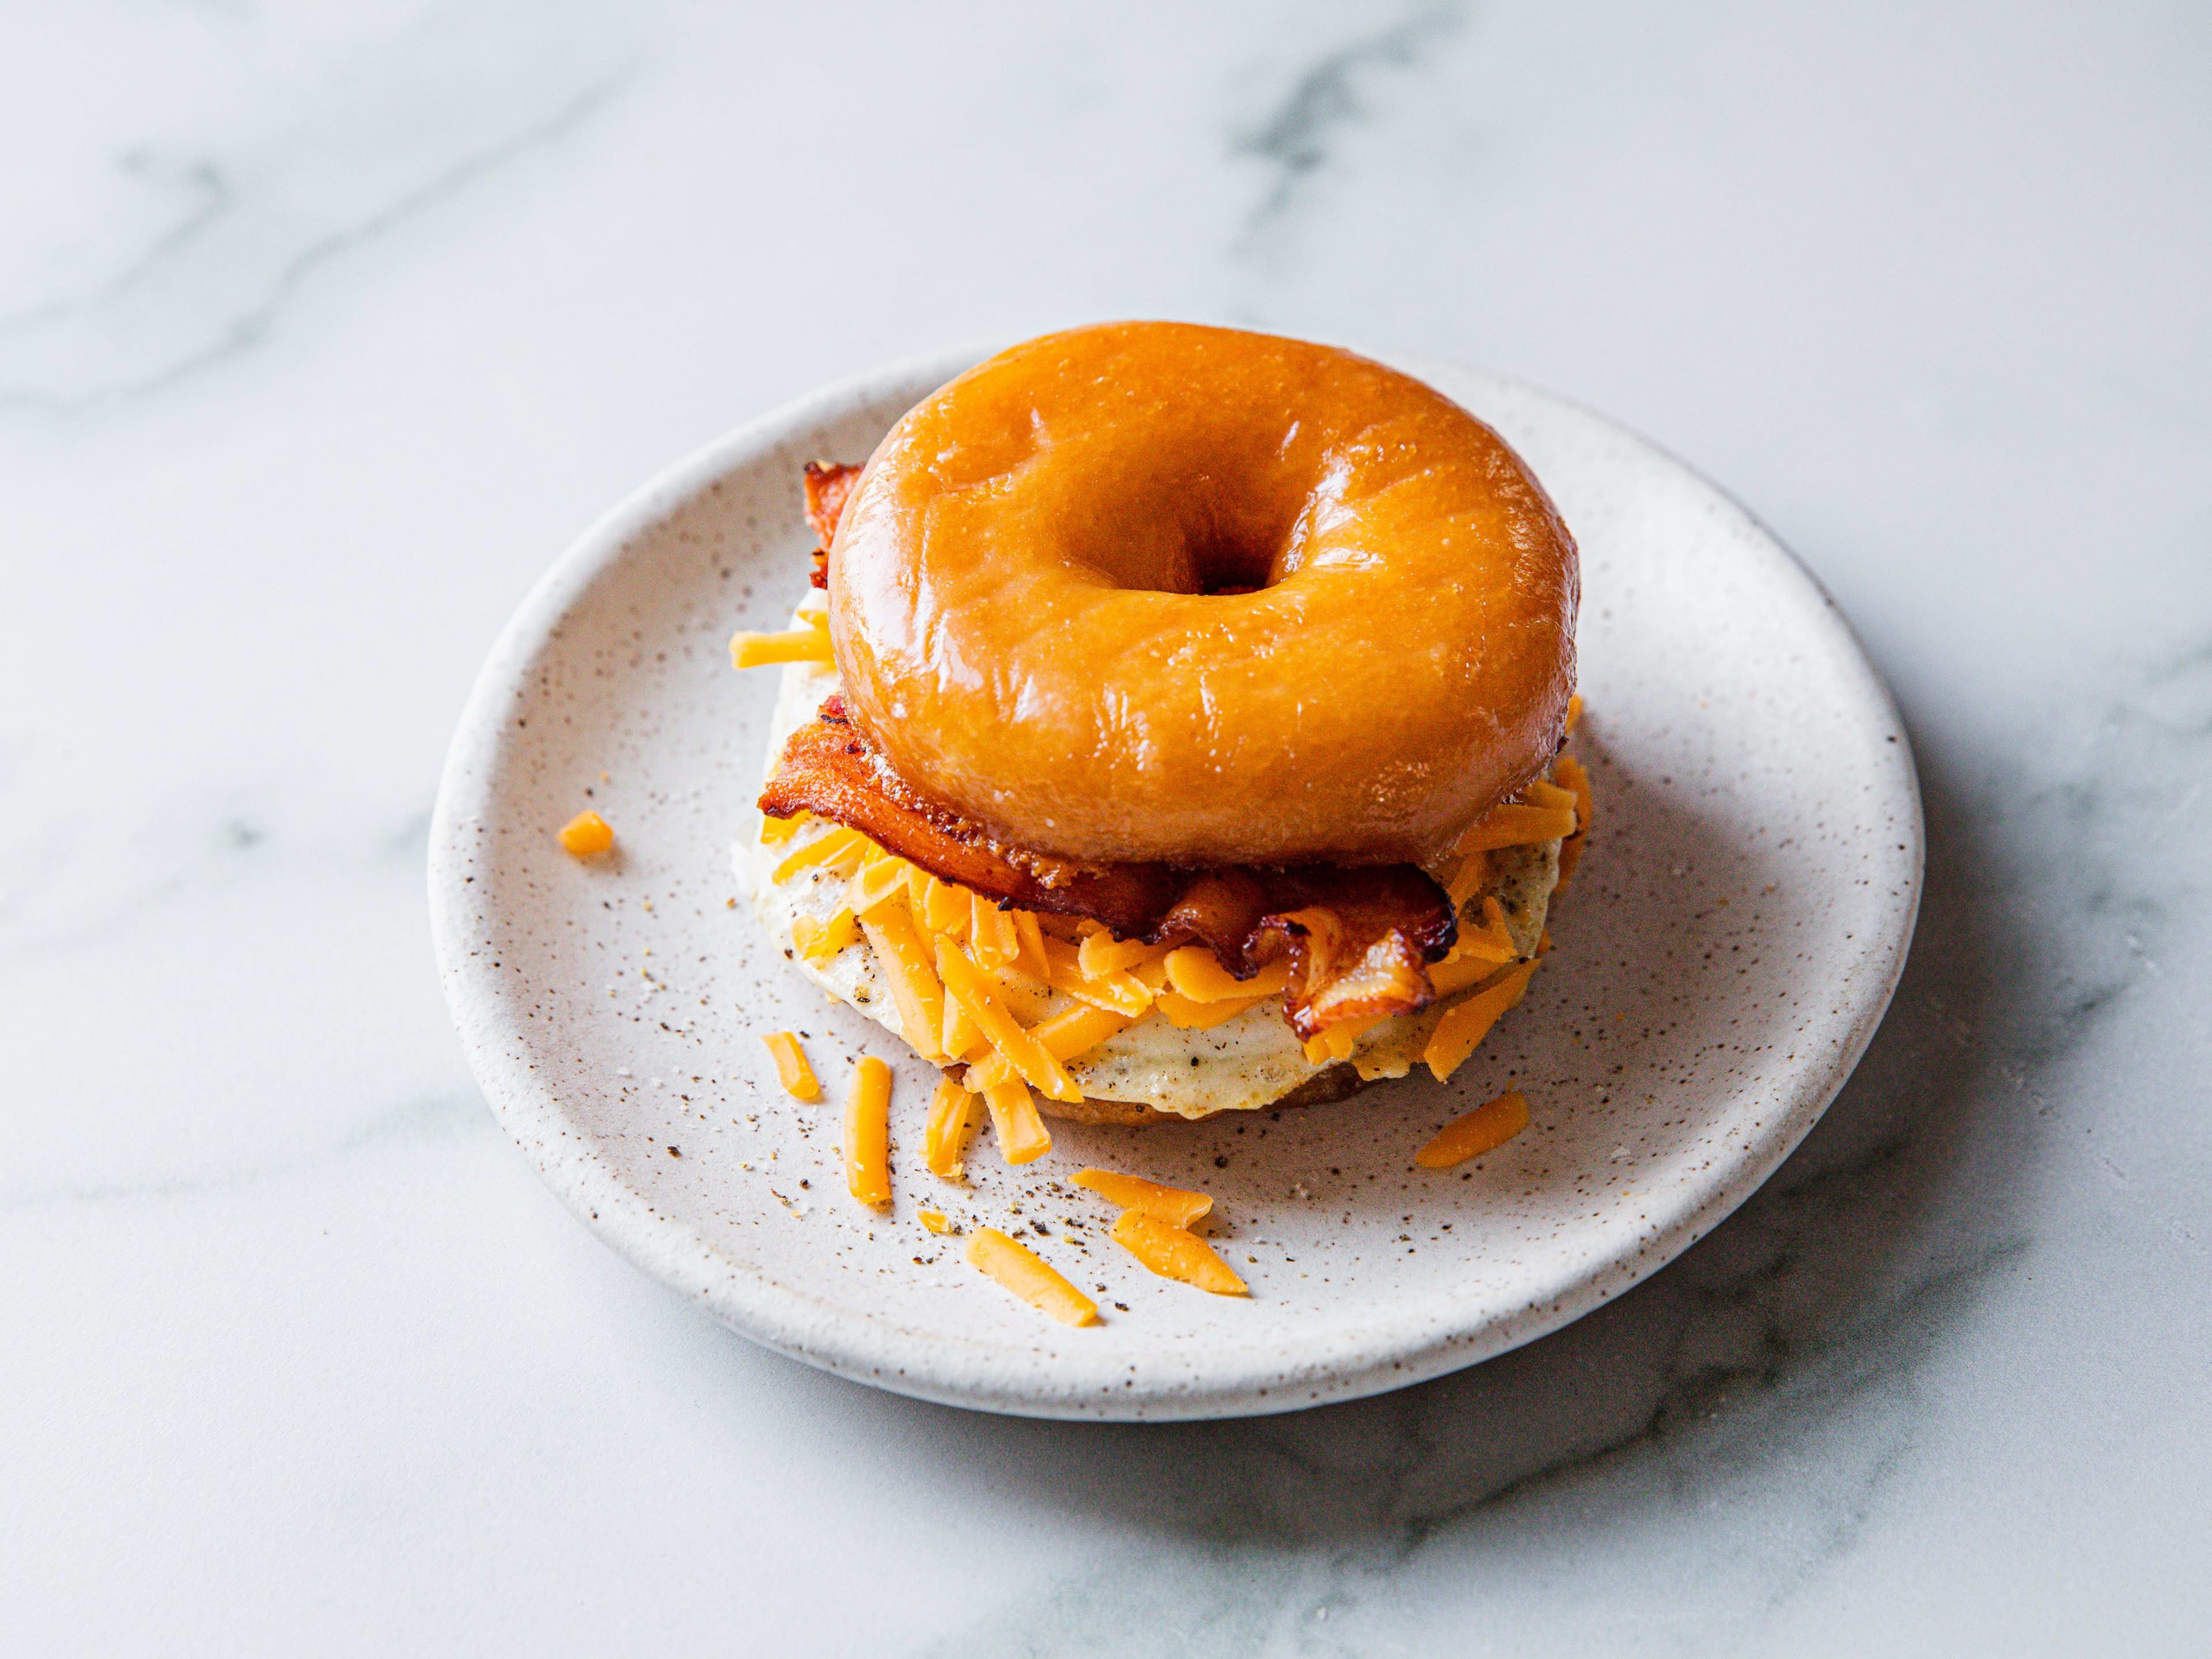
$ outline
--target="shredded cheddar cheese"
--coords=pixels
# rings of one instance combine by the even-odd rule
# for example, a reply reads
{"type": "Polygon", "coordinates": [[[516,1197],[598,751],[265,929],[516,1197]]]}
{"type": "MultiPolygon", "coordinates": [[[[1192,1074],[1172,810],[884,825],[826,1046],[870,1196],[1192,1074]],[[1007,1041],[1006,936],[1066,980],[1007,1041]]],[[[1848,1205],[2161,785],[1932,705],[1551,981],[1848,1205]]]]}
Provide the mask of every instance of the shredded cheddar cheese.
{"type": "Polygon", "coordinates": [[[777,845],[787,841],[805,824],[813,821],[813,814],[803,810],[787,818],[763,817],[760,837],[763,845],[777,845]]]}
{"type": "Polygon", "coordinates": [[[871,1055],[860,1060],[848,1102],[844,1133],[844,1162],[848,1192],[861,1203],[878,1208],[890,1205],[892,1196],[888,1164],[889,1141],[888,1110],[891,1084],[890,1069],[882,1059],[871,1055]]]}
{"type": "Polygon", "coordinates": [[[820,864],[836,871],[855,866],[871,843],[857,830],[839,827],[808,842],[786,856],[776,867],[771,878],[779,884],[802,869],[820,864]]]}
{"type": "Polygon", "coordinates": [[[1463,856],[1474,853],[1563,839],[1575,832],[1574,811],[1571,805],[1540,805],[1507,802],[1494,808],[1467,830],[1454,850],[1463,856]]]}
{"type": "Polygon", "coordinates": [[[885,904],[904,898],[907,890],[906,872],[914,866],[877,849],[872,856],[865,859],[852,878],[843,902],[858,915],[865,917],[885,904]]]}
{"type": "Polygon", "coordinates": [[[826,961],[860,939],[859,923],[851,908],[840,908],[827,923],[803,915],[793,919],[793,943],[805,959],[817,962],[826,961]]]}
{"type": "Polygon", "coordinates": [[[1501,900],[1495,893],[1486,895],[1482,906],[1483,940],[1487,948],[1500,953],[1499,960],[1511,960],[1517,953],[1501,900]]]}
{"type": "Polygon", "coordinates": [[[730,649],[733,666],[738,669],[796,662],[830,665],[834,660],[825,627],[805,626],[782,632],[738,632],[731,636],[730,649]]]}
{"type": "Polygon", "coordinates": [[[1153,994],[1133,974],[1117,969],[1094,975],[1083,971],[1079,951],[1060,940],[1048,938],[1042,940],[1048,984],[1074,997],[1135,1019],[1152,1006],[1153,994]]]}
{"type": "Polygon", "coordinates": [[[1043,933],[1036,915],[1032,912],[1016,910],[1011,914],[1019,943],[1019,951],[1013,964],[1040,982],[1049,982],[1043,933]]]}
{"type": "Polygon", "coordinates": [[[1578,806],[1577,796],[1571,789],[1562,787],[1553,783],[1540,780],[1528,785],[1522,793],[1528,804],[1547,808],[1563,808],[1571,811],[1578,806]]]}
{"type": "Polygon", "coordinates": [[[1070,1326],[1081,1327],[1098,1322],[1097,1305],[1035,1253],[999,1229],[985,1227],[975,1230],[964,1253],[967,1261],[1005,1288],[1048,1316],[1070,1326]]]}
{"type": "Polygon", "coordinates": [[[1102,928],[1084,936],[1079,950],[1078,969],[1083,978],[1097,980],[1167,957],[1172,947],[1148,945],[1139,939],[1116,942],[1109,932],[1102,928]]]}
{"type": "Polygon", "coordinates": [[[959,1060],[980,1060],[993,1050],[991,1044],[956,999],[948,995],[945,1000],[942,1042],[946,1056],[959,1060]]]}
{"type": "Polygon", "coordinates": [[[1490,878],[1491,862],[1487,850],[1478,849],[1469,853],[1463,858],[1445,888],[1455,912],[1463,907],[1472,895],[1490,878]]]}
{"type": "Polygon", "coordinates": [[[899,1014],[902,1030],[910,1045],[927,1059],[943,1059],[939,1039],[942,1024],[943,990],[902,907],[886,905],[866,914],[861,919],[862,929],[884,969],[899,1014]]]}
{"type": "Polygon", "coordinates": [[[1559,757],[1553,768],[1554,777],[1573,798],[1578,814],[1578,833],[1588,830],[1594,816],[1594,799],[1587,770],[1573,755],[1564,755],[1559,757]]]}
{"type": "Polygon", "coordinates": [[[970,951],[978,966],[989,971],[1013,963],[1022,953],[1022,942],[1011,915],[979,894],[971,893],[968,933],[970,951]]]}
{"type": "Polygon", "coordinates": [[[1028,975],[1015,962],[986,972],[991,985],[1018,1023],[1032,1028],[1053,1012],[1064,1010],[1068,1005],[1065,1000],[1057,1000],[1046,984],[1028,975]]]}
{"type": "MultiPolygon", "coordinates": [[[[1134,1022],[1129,1018],[1092,1006],[1067,1008],[1032,1027],[1030,1033],[1055,1060],[1066,1061],[1080,1056],[1134,1022]]],[[[981,1090],[1017,1074],[1008,1059],[996,1052],[969,1070],[967,1083],[981,1090]]]]}
{"type": "Polygon", "coordinates": [[[965,1149],[976,1097],[959,1082],[948,1076],[940,1081],[933,1096],[925,1130],[924,1150],[926,1162],[933,1174],[946,1181],[958,1180],[963,1173],[965,1149]]]}
{"type": "Polygon", "coordinates": [[[1583,703],[1579,693],[1570,696],[1567,707],[1564,731],[1566,735],[1571,735],[1577,726],[1583,712],[1583,703]]]}
{"type": "Polygon", "coordinates": [[[1415,1163],[1420,1167],[1435,1170],[1449,1168],[1498,1148],[1523,1131],[1531,1119],[1527,1097],[1519,1091],[1510,1091],[1452,1120],[1415,1154],[1415,1163]]]}
{"type": "Polygon", "coordinates": [[[1131,1207],[1121,1212],[1109,1235],[1151,1272],[1218,1295],[1247,1295],[1245,1283],[1202,1238],[1180,1226],[1171,1225],[1144,1210],[1131,1207]]]}
{"type": "Polygon", "coordinates": [[[1478,924],[1462,920],[1454,945],[1443,960],[1448,964],[1472,960],[1493,965],[1514,961],[1519,955],[1498,896],[1492,894],[1485,896],[1478,924]]]}
{"type": "Polygon", "coordinates": [[[1437,998],[1446,997],[1474,984],[1491,975],[1498,966],[1516,961],[1518,955],[1495,895],[1486,896],[1483,908],[1484,923],[1480,930],[1462,926],[1459,939],[1443,962],[1431,967],[1428,976],[1437,998]]]}
{"type": "Polygon", "coordinates": [[[793,1032],[785,1031],[765,1035],[763,1039],[776,1066],[781,1085],[788,1094],[803,1101],[813,1102],[820,1099],[820,1086],[793,1032]]]}
{"type": "Polygon", "coordinates": [[[1473,955],[1433,965],[1428,971],[1431,984],[1437,999],[1448,997],[1477,984],[1497,972],[1500,964],[1496,962],[1473,955]]]}
{"type": "Polygon", "coordinates": [[[927,1208],[917,1211],[917,1216],[926,1229],[933,1235],[944,1235],[952,1231],[952,1224],[944,1212],[927,1208]]]}
{"type": "Polygon", "coordinates": [[[579,860],[606,853],[614,844],[614,834],[610,825],[593,811],[586,809],[568,822],[556,834],[563,848],[579,860]]]}
{"type": "Polygon", "coordinates": [[[1165,959],[1168,981],[1175,994],[1190,1002],[1203,1003],[1226,1000],[1255,1000],[1283,992],[1288,985],[1289,964],[1286,959],[1267,965],[1250,979],[1239,981],[1220,964],[1213,951],[1204,945],[1185,945],[1169,953],[1165,959]]]}
{"type": "Polygon", "coordinates": [[[1032,1033],[1054,1057],[1063,1061],[1079,1057],[1133,1023],[1124,1016],[1094,1007],[1067,1008],[1033,1028],[1032,1033]]]}
{"type": "Polygon", "coordinates": [[[1558,887],[1564,890],[1578,862],[1594,821],[1594,793],[1587,771],[1573,756],[1563,756],[1555,764],[1553,775],[1572,792],[1577,804],[1577,826],[1576,835],[1561,845],[1558,887]]]}
{"type": "Polygon", "coordinates": [[[1352,1057],[1359,1038],[1390,1016],[1387,1012],[1352,1018],[1328,1027],[1303,1045],[1308,1061],[1316,1065],[1347,1060],[1352,1057]]]}
{"type": "Polygon", "coordinates": [[[972,895],[923,871],[919,891],[910,880],[909,890],[918,927],[926,934],[964,934],[972,912],[972,895]]]}
{"type": "Polygon", "coordinates": [[[1194,1002],[1170,990],[1158,994],[1153,1005],[1170,1024],[1182,1030],[1210,1030],[1232,1019],[1267,1000],[1263,996],[1238,1000],[1194,1002]]]}
{"type": "Polygon", "coordinates": [[[988,978],[949,940],[940,937],[937,943],[937,968],[947,994],[953,997],[995,1049],[1009,1061],[1023,1080],[1057,1100],[1080,1100],[1081,1092],[1060,1061],[1012,1017],[993,990],[988,978]]]}
{"type": "Polygon", "coordinates": [[[1498,1018],[1520,1000],[1538,963],[1532,960],[1502,972],[1465,1000],[1448,1010],[1436,1025],[1422,1057],[1438,1082],[1446,1079],[1487,1035],[1498,1018]]]}
{"type": "Polygon", "coordinates": [[[1213,1200],[1206,1194],[1171,1187],[1141,1177],[1088,1167],[1072,1176],[1072,1184],[1079,1188],[1092,1191],[1119,1208],[1139,1210],[1168,1224],[1186,1229],[1209,1212],[1213,1200]]]}
{"type": "Polygon", "coordinates": [[[1002,1156],[1010,1166],[1031,1163],[1049,1151],[1052,1143],[1028,1085],[1018,1077],[989,1085],[983,1095],[1002,1156]]]}

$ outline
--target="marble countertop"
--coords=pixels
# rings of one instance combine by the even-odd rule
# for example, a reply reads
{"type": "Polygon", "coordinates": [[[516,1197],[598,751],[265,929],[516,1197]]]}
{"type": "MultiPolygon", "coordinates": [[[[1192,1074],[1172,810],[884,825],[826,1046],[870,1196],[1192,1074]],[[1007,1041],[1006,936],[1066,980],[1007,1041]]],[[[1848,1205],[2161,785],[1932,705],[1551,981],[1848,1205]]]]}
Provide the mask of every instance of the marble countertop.
{"type": "Polygon", "coordinates": [[[2212,1028],[2203,990],[2212,960],[2212,34],[2201,8],[1131,6],[1097,9],[363,3],[308,9],[96,2],[19,14],[0,59],[1,977],[9,1076],[0,1168],[0,1623],[15,1652],[789,1652],[886,1655],[2198,1653],[2212,1625],[2212,1028]],[[1370,1401],[1269,1420],[1146,1429],[1006,1421],[878,1395],[756,1350],[628,1268],[568,1217],[490,1121],[460,1059],[429,960],[422,866],[439,763],[477,665],[527,586],[578,529],[665,461],[815,384],[950,342],[1111,315],[1183,315],[1460,359],[1564,392],[1635,426],[1720,480],[1804,557],[1857,625],[1913,730],[1930,817],[1928,896],[1903,990],[1860,1073],[1801,1153],[1732,1220],[1650,1282],[1560,1334],[1468,1373],[1370,1401]]]}

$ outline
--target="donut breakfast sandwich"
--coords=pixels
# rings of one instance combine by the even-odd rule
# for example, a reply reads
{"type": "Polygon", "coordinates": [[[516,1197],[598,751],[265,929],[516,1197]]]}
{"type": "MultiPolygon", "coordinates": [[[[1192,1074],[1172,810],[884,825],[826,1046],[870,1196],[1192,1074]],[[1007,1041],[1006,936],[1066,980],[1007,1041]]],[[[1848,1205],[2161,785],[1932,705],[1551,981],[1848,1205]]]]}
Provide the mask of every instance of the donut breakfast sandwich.
{"type": "Polygon", "coordinates": [[[1009,1162],[1034,1159],[1051,1144],[1041,1116],[1136,1125],[1328,1101],[1423,1065],[1446,1079],[1524,992],[1547,945],[1547,908],[1580,852],[1592,813],[1587,775],[1564,748],[1575,717],[1576,544],[1540,483],[1496,432],[1420,381],[1343,349],[1226,328],[1144,322],[1085,326],[1015,345],[953,380],[901,418],[863,465],[809,465],[806,511],[821,544],[790,630],[733,640],[736,665],[781,666],[757,832],[740,837],[734,861],[757,919],[801,973],[943,1069],[925,1145],[932,1169],[955,1175],[979,1101],[1009,1162]]]}

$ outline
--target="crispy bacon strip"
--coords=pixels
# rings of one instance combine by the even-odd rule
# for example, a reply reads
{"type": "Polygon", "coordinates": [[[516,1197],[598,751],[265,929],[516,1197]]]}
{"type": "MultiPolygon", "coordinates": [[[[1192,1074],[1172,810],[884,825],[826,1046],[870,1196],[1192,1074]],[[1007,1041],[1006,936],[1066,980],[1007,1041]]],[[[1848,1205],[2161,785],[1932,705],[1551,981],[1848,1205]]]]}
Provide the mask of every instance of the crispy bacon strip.
{"type": "Polygon", "coordinates": [[[806,520],[819,538],[811,583],[817,588],[826,588],[828,556],[843,507],[863,468],[838,463],[808,462],[803,471],[806,520]]]}
{"type": "Polygon", "coordinates": [[[917,794],[848,719],[840,697],[825,701],[817,720],[793,733],[759,805],[765,816],[782,818],[803,811],[861,831],[889,851],[1006,905],[1097,920],[1121,938],[1142,937],[1151,943],[1203,942],[1239,980],[1286,956],[1291,964],[1285,1017],[1302,1040],[1343,1021],[1418,1009],[1433,1000],[1425,965],[1447,953],[1455,935],[1453,906],[1443,890],[1414,866],[1242,868],[1180,872],[1163,865],[1079,866],[1006,846],[978,825],[917,794]]]}
{"type": "Polygon", "coordinates": [[[1239,866],[1203,872],[1188,882],[1170,909],[1146,932],[1146,943],[1158,945],[1170,939],[1205,944],[1232,975],[1240,980],[1251,979],[1265,963],[1249,958],[1245,947],[1272,908],[1269,891],[1257,872],[1239,866]]]}
{"type": "Polygon", "coordinates": [[[823,703],[819,719],[793,733],[758,805],[765,816],[781,818],[803,811],[861,831],[885,848],[945,879],[1020,908],[1097,919],[1123,937],[1146,933],[1172,902],[1182,884],[1164,866],[1123,865],[1097,870],[1006,848],[981,826],[921,796],[898,777],[884,756],[848,721],[840,697],[823,703]]]}
{"type": "Polygon", "coordinates": [[[1425,965],[1446,955],[1456,936],[1453,906],[1437,884],[1413,866],[1347,868],[1319,866],[1261,874],[1270,890],[1270,909],[1244,943],[1244,955],[1255,967],[1286,956],[1291,967],[1285,999],[1286,1017],[1297,1036],[1309,1040],[1333,1024],[1419,1009],[1434,999],[1425,965]]]}
{"type": "Polygon", "coordinates": [[[1413,866],[1346,869],[1324,866],[1285,870],[1232,868],[1206,872],[1194,878],[1149,937],[1152,943],[1193,939],[1207,945],[1233,976],[1246,980],[1278,958],[1288,957],[1291,970],[1285,1002],[1294,1029],[1305,1039],[1340,1021],[1419,1008],[1432,999],[1425,964],[1443,957],[1456,936],[1453,907],[1436,884],[1413,866]]]}

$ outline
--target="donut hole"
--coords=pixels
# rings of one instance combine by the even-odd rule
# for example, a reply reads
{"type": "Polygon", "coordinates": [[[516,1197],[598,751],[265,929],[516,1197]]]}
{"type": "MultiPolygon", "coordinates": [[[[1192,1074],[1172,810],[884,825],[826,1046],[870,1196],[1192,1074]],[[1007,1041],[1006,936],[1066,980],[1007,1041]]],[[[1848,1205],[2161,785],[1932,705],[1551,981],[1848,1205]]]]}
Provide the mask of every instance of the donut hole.
{"type": "Polygon", "coordinates": [[[1190,585],[1172,591],[1192,595],[1231,597],[1260,592],[1286,580],[1307,563],[1324,526],[1343,517],[1351,471],[1347,464],[1316,445],[1299,450],[1286,439],[1272,455],[1201,477],[1188,495],[1182,525],[1190,585]]]}
{"type": "Polygon", "coordinates": [[[1076,554],[1115,587],[1192,597],[1237,597],[1261,591],[1282,581],[1300,566],[1311,514],[1304,500],[1227,499],[1228,491],[1206,487],[1212,480],[1177,480],[1173,508],[1149,513],[1135,504],[1115,516],[1117,532],[1081,538],[1092,543],[1076,554]]]}
{"type": "Polygon", "coordinates": [[[1180,591],[1196,596],[1233,597],[1261,591],[1279,580],[1284,572],[1280,569],[1281,538],[1215,535],[1194,542],[1188,551],[1191,586],[1180,591]]]}

